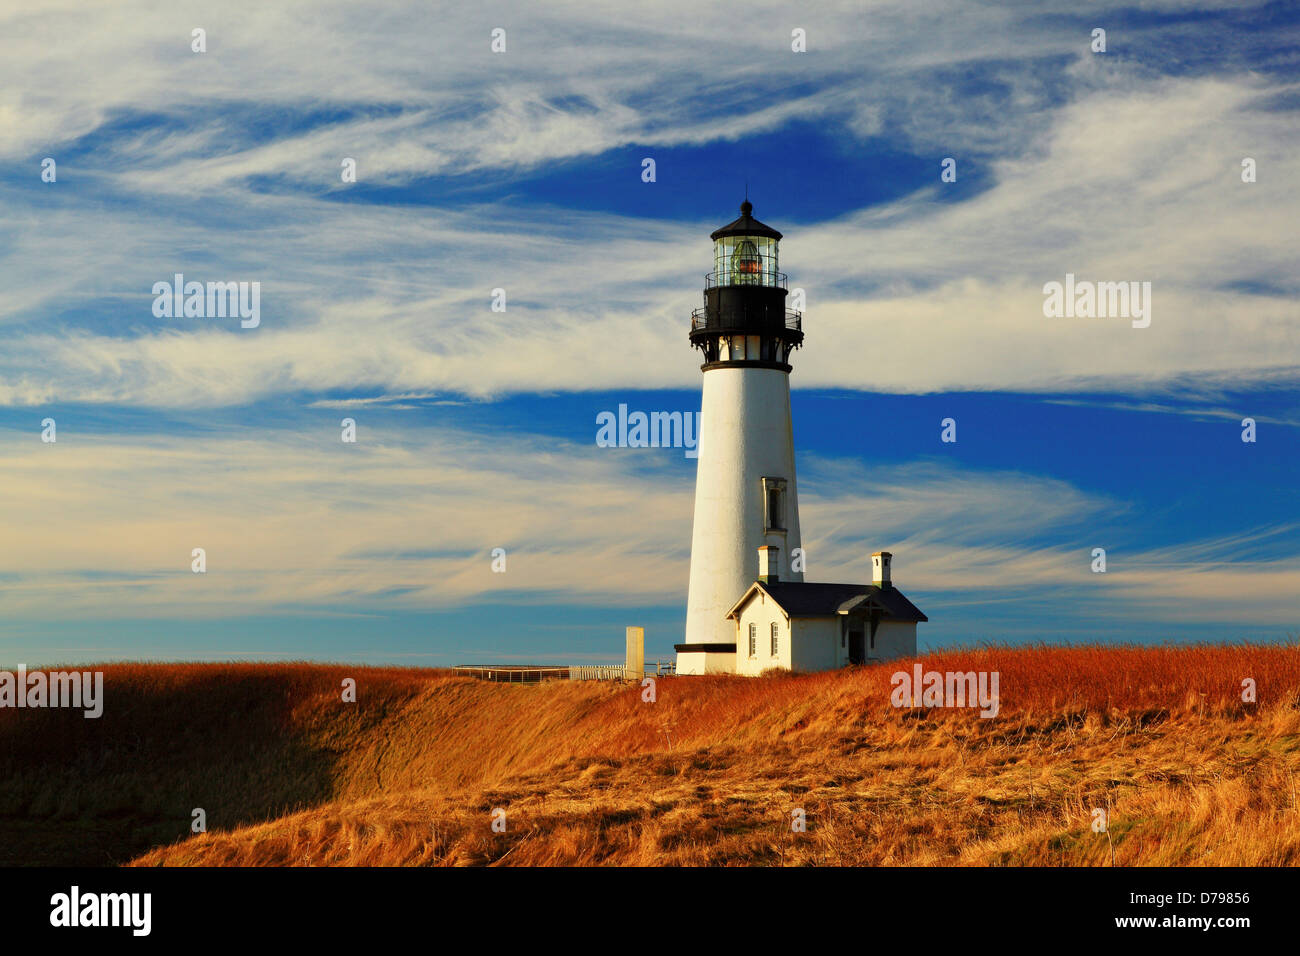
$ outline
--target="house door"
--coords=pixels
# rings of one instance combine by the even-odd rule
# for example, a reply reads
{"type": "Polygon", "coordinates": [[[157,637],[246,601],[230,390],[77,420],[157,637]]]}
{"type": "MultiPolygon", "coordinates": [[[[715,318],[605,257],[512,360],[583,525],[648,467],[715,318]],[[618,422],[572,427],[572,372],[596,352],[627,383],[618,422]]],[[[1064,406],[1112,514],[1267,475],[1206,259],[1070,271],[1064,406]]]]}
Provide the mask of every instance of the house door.
{"type": "Polygon", "coordinates": [[[849,664],[861,664],[865,662],[864,636],[863,630],[860,629],[856,630],[850,630],[848,634],[849,654],[849,664]]]}

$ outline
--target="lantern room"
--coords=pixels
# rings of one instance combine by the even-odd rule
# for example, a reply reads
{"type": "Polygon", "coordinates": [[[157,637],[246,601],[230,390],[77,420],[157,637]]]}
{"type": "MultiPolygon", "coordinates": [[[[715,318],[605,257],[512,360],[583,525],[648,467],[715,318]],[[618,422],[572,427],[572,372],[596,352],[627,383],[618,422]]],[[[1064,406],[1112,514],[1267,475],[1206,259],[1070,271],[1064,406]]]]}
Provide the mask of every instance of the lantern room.
{"type": "Polygon", "coordinates": [[[778,240],[767,236],[740,235],[736,236],[721,236],[715,240],[714,275],[719,285],[777,285],[778,267],[778,240]]]}
{"type": "Polygon", "coordinates": [[[710,234],[714,244],[714,270],[711,276],[715,285],[757,285],[773,287],[779,286],[778,247],[782,234],[752,217],[752,205],[747,199],[740,207],[742,217],[710,234]]]}

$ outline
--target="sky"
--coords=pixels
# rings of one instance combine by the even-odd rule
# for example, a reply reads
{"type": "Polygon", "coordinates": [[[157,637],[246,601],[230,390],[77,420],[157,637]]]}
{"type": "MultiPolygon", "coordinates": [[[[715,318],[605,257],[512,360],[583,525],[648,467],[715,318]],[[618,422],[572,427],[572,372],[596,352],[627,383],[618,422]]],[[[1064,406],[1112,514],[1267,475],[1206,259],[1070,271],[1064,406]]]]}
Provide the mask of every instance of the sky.
{"type": "Polygon", "coordinates": [[[893,551],[895,583],[928,615],[919,644],[1272,641],[1300,638],[1300,187],[1300,13],[1293,4],[1233,2],[725,4],[239,2],[0,5],[0,666],[131,660],[307,659],[421,665],[619,661],[625,625],[645,626],[648,659],[669,659],[684,630],[695,463],[681,448],[599,447],[596,417],[610,410],[698,412],[702,372],[686,335],[713,257],[708,233],[735,218],[747,189],[757,217],[783,232],[780,266],[807,301],[790,384],[807,581],[867,581],[871,551],[893,551]],[[1078,280],[1150,283],[1150,321],[1044,315],[1045,285],[1078,280]],[[156,314],[154,283],[259,282],[259,321],[156,314]]]}

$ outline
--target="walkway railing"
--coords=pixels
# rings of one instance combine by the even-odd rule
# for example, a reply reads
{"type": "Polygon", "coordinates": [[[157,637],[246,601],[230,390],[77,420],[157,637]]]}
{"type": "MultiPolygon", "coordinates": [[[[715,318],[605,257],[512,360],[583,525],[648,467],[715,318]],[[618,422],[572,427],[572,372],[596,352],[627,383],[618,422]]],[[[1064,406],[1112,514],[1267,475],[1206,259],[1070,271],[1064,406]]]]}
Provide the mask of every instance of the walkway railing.
{"type": "Polygon", "coordinates": [[[555,679],[569,679],[569,668],[565,666],[547,665],[458,665],[453,668],[457,673],[495,682],[522,683],[528,684],[555,679]]]}
{"type": "MultiPolygon", "coordinates": [[[[696,308],[692,313],[691,330],[696,331],[707,327],[708,311],[707,307],[696,308]]],[[[801,331],[802,313],[796,310],[785,309],[785,328],[801,331]]],[[[720,329],[719,331],[727,331],[720,329]]]]}
{"type": "MultiPolygon", "coordinates": [[[[621,664],[599,664],[592,665],[456,665],[452,669],[459,674],[496,682],[534,684],[546,680],[625,680],[625,667],[621,664]]],[[[658,676],[670,676],[675,674],[675,661],[664,661],[646,662],[643,673],[658,676]]]]}

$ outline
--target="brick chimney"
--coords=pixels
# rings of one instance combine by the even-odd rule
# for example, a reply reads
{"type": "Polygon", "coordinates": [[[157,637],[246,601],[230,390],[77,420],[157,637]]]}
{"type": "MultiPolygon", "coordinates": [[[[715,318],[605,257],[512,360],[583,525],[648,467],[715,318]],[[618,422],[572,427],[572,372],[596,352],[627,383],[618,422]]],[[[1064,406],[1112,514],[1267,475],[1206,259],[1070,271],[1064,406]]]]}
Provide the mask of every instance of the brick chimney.
{"type": "Polygon", "coordinates": [[[758,548],[759,566],[759,582],[766,584],[777,583],[779,579],[779,564],[780,548],[772,545],[765,545],[758,548]]]}
{"type": "Polygon", "coordinates": [[[872,583],[882,589],[887,589],[891,587],[891,569],[892,553],[885,551],[872,553],[872,583]]]}

